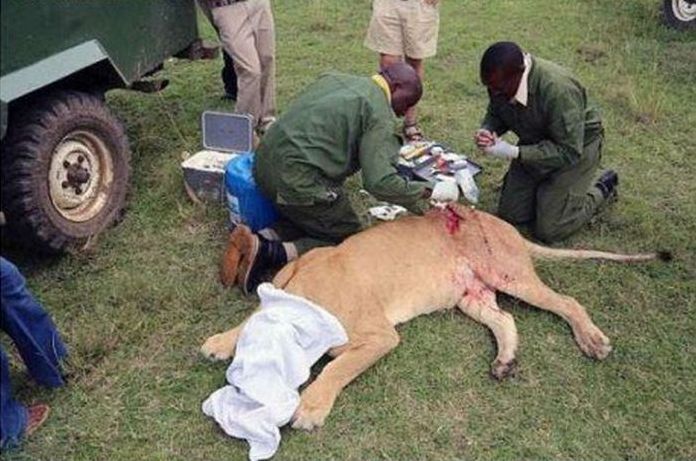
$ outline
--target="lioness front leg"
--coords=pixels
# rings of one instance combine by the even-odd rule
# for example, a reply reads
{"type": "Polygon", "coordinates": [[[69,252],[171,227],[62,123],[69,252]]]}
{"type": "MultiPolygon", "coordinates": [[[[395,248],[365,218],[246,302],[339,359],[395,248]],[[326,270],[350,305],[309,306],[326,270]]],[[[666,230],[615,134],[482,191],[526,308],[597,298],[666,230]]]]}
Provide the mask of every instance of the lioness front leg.
{"type": "Polygon", "coordinates": [[[240,324],[240,325],[223,333],[216,334],[208,338],[201,347],[201,353],[207,358],[214,360],[228,360],[234,354],[239,334],[244,324],[240,324]]]}
{"type": "Polygon", "coordinates": [[[398,333],[391,327],[382,334],[375,334],[350,344],[344,352],[326,366],[313,383],[308,386],[302,394],[300,404],[293,417],[293,428],[311,431],[315,428],[323,425],[334,404],[335,400],[344,387],[378,360],[397,346],[399,341],[398,333]]]}

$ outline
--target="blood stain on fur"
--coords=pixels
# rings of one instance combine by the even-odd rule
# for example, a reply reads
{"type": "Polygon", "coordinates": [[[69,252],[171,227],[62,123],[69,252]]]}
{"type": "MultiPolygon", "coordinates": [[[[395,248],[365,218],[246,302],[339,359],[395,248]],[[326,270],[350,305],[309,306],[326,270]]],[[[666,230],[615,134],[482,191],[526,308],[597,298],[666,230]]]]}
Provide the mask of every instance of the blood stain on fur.
{"type": "Polygon", "coordinates": [[[480,219],[480,216],[478,213],[474,214],[475,222],[476,222],[478,227],[486,249],[489,256],[492,256],[492,250],[491,246],[480,219]]]}
{"type": "Polygon", "coordinates": [[[459,230],[461,217],[454,211],[448,207],[445,211],[446,215],[446,219],[445,224],[447,231],[449,235],[453,235],[459,230]]]}

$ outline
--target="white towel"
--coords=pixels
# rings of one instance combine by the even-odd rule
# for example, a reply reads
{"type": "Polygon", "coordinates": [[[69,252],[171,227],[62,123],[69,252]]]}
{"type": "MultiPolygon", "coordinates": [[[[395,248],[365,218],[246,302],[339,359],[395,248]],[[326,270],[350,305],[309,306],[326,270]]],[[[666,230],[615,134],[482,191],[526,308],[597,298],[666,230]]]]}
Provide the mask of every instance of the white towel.
{"type": "Polygon", "coordinates": [[[319,306],[305,299],[276,288],[268,282],[258,286],[257,292],[260,299],[260,310],[251,316],[240,333],[234,358],[226,373],[227,380],[230,384],[214,392],[202,403],[202,409],[205,414],[214,418],[228,435],[247,440],[250,446],[249,459],[253,461],[268,459],[277,451],[281,438],[279,428],[289,422],[300,403],[298,387],[309,378],[311,366],[329,349],[345,344],[348,340],[345,330],[335,317],[319,306]]]}

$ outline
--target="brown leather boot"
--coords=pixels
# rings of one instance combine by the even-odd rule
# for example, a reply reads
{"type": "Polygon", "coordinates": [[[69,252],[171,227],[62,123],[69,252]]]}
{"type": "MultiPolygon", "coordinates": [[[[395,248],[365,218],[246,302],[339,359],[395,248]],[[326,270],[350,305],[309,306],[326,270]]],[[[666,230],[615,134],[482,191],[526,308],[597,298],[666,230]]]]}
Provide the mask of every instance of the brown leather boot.
{"type": "Polygon", "coordinates": [[[259,284],[263,281],[264,276],[268,271],[279,269],[288,263],[288,257],[282,242],[269,240],[257,234],[251,234],[245,249],[242,251],[242,255],[237,276],[239,283],[244,294],[248,296],[254,292],[259,284]]]}
{"type": "Polygon", "coordinates": [[[221,262],[220,275],[220,280],[224,287],[230,287],[235,285],[241,255],[248,245],[252,238],[252,232],[246,225],[238,225],[230,234],[227,247],[224,254],[221,262]]]}

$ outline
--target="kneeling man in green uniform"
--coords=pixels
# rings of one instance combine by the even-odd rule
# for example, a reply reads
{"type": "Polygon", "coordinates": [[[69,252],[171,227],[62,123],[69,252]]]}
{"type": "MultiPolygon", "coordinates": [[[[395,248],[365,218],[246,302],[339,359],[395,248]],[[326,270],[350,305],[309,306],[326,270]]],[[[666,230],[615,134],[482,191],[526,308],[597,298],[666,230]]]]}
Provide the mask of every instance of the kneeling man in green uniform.
{"type": "Polygon", "coordinates": [[[585,225],[596,212],[601,204],[614,195],[618,180],[617,172],[606,170],[596,179],[604,139],[602,123],[598,110],[589,102],[584,88],[569,72],[555,64],[523,52],[517,44],[510,42],[498,42],[489,47],[482,57],[480,72],[482,82],[488,89],[490,101],[482,126],[475,135],[475,142],[480,149],[492,156],[510,161],[510,167],[505,177],[498,209],[499,216],[514,225],[529,224],[536,238],[548,242],[564,239],[585,225]],[[520,138],[517,145],[510,144],[499,137],[508,131],[514,132],[520,138]]]}
{"type": "MultiPolygon", "coordinates": [[[[238,226],[231,235],[226,259],[234,260],[241,253],[236,279],[246,294],[254,290],[266,271],[278,268],[313,248],[337,244],[361,230],[361,222],[351,205],[342,184],[348,177],[360,171],[364,188],[379,200],[401,205],[415,213],[422,213],[427,207],[427,198],[444,201],[457,199],[446,196],[448,191],[436,185],[431,194],[428,183],[411,181],[399,175],[396,168],[401,143],[396,119],[417,103],[422,94],[422,85],[415,71],[405,63],[395,63],[370,78],[336,73],[325,74],[305,89],[264,136],[256,153],[254,177],[260,189],[274,204],[282,219],[271,227],[254,234],[245,226],[238,226]]],[[[225,262],[223,262],[223,282],[225,278],[225,262]]]]}

